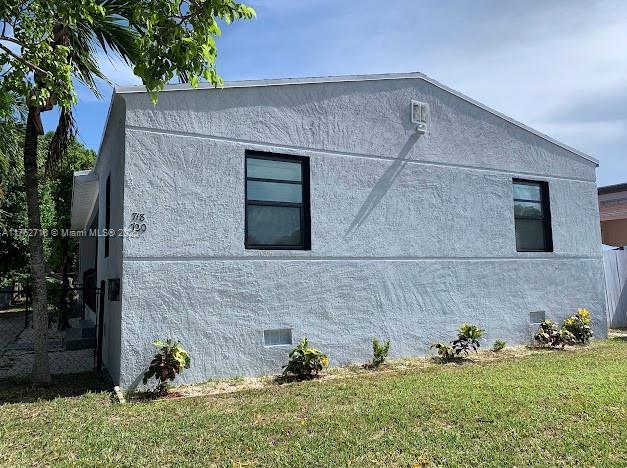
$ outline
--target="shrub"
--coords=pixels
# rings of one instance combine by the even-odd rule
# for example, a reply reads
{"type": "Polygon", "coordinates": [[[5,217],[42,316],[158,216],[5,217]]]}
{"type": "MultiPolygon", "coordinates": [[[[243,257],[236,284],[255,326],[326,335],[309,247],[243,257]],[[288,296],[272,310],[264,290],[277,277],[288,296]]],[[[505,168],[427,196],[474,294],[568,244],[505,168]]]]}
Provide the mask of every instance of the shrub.
{"type": "Polygon", "coordinates": [[[575,337],[571,332],[564,328],[560,328],[550,320],[546,320],[541,322],[537,332],[533,338],[541,345],[552,348],[564,347],[569,344],[573,344],[575,341],[575,337]]]}
{"type": "Polygon", "coordinates": [[[435,343],[430,347],[437,349],[438,354],[443,360],[448,361],[460,356],[463,352],[466,357],[471,349],[476,352],[480,346],[479,340],[483,335],[485,330],[479,328],[475,325],[464,323],[459,329],[457,339],[448,344],[440,342],[439,343],[435,343]]]}
{"type": "Polygon", "coordinates": [[[159,395],[163,395],[167,394],[168,388],[168,381],[173,381],[177,375],[183,372],[183,370],[190,367],[191,359],[189,355],[181,346],[179,342],[175,342],[168,339],[165,341],[157,340],[152,343],[160,350],[155,355],[143,377],[143,384],[147,384],[148,380],[153,377],[159,382],[153,392],[159,395]]]}
{"type": "Polygon", "coordinates": [[[382,346],[377,339],[373,337],[372,342],[373,352],[372,367],[378,367],[383,364],[386,360],[391,346],[390,340],[386,340],[382,346]]]}
{"type": "Polygon", "coordinates": [[[283,366],[283,375],[292,374],[301,379],[311,378],[319,373],[323,368],[328,366],[328,357],[316,348],[310,348],[308,345],[308,339],[305,337],[289,354],[289,360],[287,365],[283,366]]]}
{"type": "Polygon", "coordinates": [[[431,348],[435,348],[440,358],[445,361],[449,361],[455,358],[456,356],[454,348],[451,345],[441,342],[437,343],[431,344],[431,348]]]}
{"type": "Polygon", "coordinates": [[[495,352],[499,352],[503,350],[506,346],[506,342],[503,340],[496,340],[493,345],[492,350],[495,352]]]}
{"type": "Polygon", "coordinates": [[[485,330],[479,328],[475,325],[468,324],[464,323],[459,329],[457,339],[451,343],[456,355],[463,353],[467,356],[470,350],[476,352],[480,346],[479,340],[482,336],[485,330]]]}
{"type": "Polygon", "coordinates": [[[592,337],[593,333],[589,325],[591,321],[590,312],[584,308],[582,309],[578,309],[577,313],[564,321],[563,328],[572,334],[576,343],[586,344],[592,337]]]}

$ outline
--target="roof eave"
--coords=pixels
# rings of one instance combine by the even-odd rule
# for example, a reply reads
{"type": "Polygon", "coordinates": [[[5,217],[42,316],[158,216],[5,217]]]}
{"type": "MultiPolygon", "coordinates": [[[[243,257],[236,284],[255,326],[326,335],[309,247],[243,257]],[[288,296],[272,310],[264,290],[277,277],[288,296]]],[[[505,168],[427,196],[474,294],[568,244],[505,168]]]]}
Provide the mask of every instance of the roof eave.
{"type": "Polygon", "coordinates": [[[91,217],[98,197],[99,181],[97,174],[90,170],[78,171],[74,172],[73,183],[71,209],[71,228],[75,230],[85,229],[91,217]]]}

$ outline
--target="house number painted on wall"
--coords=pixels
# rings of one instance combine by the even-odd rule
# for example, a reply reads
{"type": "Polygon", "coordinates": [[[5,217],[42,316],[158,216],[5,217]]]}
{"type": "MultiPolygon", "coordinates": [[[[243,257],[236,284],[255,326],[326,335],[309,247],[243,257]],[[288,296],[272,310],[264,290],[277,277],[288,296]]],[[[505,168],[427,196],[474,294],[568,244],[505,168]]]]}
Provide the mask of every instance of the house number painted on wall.
{"type": "Polygon", "coordinates": [[[137,233],[145,232],[147,228],[145,221],[145,217],[144,213],[133,212],[131,216],[131,222],[129,226],[130,230],[137,233]]]}

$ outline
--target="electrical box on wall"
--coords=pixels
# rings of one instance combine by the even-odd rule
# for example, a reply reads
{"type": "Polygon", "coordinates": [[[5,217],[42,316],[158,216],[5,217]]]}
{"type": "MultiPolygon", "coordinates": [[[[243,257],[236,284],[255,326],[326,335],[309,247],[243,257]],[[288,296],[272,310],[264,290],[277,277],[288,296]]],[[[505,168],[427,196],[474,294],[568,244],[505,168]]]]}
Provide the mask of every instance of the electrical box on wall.
{"type": "Polygon", "coordinates": [[[108,300],[111,301],[119,301],[120,299],[120,280],[119,278],[116,278],[112,279],[108,279],[108,300]]]}
{"type": "Polygon", "coordinates": [[[416,131],[420,133],[426,133],[428,126],[428,106],[426,103],[414,100],[411,100],[411,122],[416,125],[416,131]]]}

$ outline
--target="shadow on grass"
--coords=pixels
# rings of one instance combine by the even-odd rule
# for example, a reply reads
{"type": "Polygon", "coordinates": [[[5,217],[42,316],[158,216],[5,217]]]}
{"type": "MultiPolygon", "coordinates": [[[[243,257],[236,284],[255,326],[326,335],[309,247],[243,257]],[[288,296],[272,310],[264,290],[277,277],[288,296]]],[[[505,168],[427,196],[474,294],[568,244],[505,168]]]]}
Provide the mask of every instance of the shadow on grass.
{"type": "Polygon", "coordinates": [[[293,375],[284,375],[282,374],[277,376],[272,379],[272,383],[277,385],[281,385],[289,383],[299,382],[310,381],[316,380],[322,378],[322,375],[299,376],[293,375]]]}
{"type": "Polygon", "coordinates": [[[52,377],[52,383],[49,387],[33,388],[28,379],[9,379],[0,381],[0,405],[11,403],[31,403],[40,400],[50,400],[61,397],[73,397],[82,395],[91,392],[109,392],[113,385],[109,376],[105,373],[99,374],[95,372],[87,372],[78,374],[56,375],[52,377]]]}

